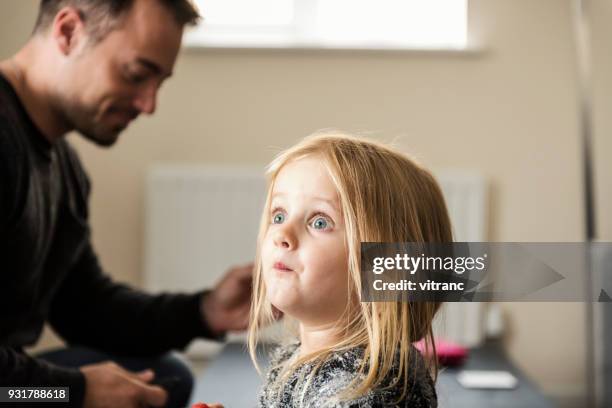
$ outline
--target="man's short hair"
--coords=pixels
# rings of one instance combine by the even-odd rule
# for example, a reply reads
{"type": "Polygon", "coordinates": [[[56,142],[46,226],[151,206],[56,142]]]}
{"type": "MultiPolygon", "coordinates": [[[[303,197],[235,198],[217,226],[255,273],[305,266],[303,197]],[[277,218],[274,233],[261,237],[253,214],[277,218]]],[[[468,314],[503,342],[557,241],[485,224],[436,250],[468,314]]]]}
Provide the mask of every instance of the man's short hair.
{"type": "MultiPolygon", "coordinates": [[[[95,41],[100,40],[113,29],[117,26],[124,14],[130,10],[135,0],[41,0],[37,19],[34,30],[34,33],[42,32],[50,26],[58,12],[64,7],[70,6],[75,8],[80,12],[81,16],[87,23],[88,33],[93,37],[95,41]]],[[[196,25],[199,21],[201,17],[197,9],[190,0],[146,0],[149,1],[158,1],[165,6],[172,15],[177,23],[182,26],[187,25],[196,25]]]]}

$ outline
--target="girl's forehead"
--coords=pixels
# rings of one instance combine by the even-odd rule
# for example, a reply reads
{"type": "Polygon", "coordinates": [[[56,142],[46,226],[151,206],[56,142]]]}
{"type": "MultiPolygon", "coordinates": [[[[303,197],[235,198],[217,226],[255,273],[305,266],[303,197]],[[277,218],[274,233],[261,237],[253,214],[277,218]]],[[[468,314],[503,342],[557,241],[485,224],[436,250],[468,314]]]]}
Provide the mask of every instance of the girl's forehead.
{"type": "Polygon", "coordinates": [[[301,190],[308,193],[312,188],[318,192],[326,190],[335,193],[336,188],[326,166],[324,164],[322,160],[311,157],[300,158],[287,163],[280,169],[275,178],[273,186],[273,190],[301,190]]]}
{"type": "Polygon", "coordinates": [[[273,198],[278,197],[288,196],[308,198],[317,198],[339,204],[339,196],[338,191],[328,170],[323,161],[319,158],[307,156],[287,163],[280,169],[273,181],[271,193],[273,198]]]}

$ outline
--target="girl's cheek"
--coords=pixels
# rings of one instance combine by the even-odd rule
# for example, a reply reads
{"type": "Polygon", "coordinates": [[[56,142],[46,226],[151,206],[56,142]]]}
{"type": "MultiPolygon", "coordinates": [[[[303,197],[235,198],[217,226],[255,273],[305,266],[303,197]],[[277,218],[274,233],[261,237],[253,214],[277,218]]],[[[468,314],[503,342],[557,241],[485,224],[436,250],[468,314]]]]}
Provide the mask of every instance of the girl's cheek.
{"type": "Polygon", "coordinates": [[[260,260],[262,268],[262,272],[264,280],[268,279],[270,259],[271,248],[270,244],[267,239],[266,241],[265,238],[263,244],[262,242],[261,253],[261,260],[260,260]]]}
{"type": "Polygon", "coordinates": [[[274,246],[273,240],[272,239],[272,235],[270,231],[270,229],[268,229],[268,230],[264,236],[262,244],[262,256],[268,257],[274,246]]]}

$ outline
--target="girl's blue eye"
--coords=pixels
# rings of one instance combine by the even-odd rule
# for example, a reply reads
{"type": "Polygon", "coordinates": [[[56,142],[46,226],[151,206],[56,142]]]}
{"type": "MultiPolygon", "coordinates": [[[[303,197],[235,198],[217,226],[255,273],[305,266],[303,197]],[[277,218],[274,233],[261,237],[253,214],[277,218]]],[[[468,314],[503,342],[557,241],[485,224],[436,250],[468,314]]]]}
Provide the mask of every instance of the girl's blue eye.
{"type": "Polygon", "coordinates": [[[274,213],[272,222],[275,224],[280,224],[284,222],[285,217],[285,215],[279,212],[275,214],[274,213]]]}
{"type": "Polygon", "coordinates": [[[313,221],[312,226],[316,229],[323,230],[328,228],[329,227],[329,223],[328,220],[323,217],[318,217],[313,221]]]}

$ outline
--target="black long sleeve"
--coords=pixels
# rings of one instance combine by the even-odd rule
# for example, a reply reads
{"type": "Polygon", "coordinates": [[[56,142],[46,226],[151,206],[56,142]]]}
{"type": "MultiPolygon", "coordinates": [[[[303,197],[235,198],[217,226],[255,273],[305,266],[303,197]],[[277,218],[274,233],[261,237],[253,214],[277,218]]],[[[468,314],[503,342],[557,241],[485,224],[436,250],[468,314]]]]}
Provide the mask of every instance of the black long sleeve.
{"type": "MultiPolygon", "coordinates": [[[[70,387],[70,402],[61,405],[70,408],[81,408],[85,390],[85,378],[79,370],[60,367],[29,356],[22,351],[22,346],[30,345],[39,334],[42,324],[38,316],[35,296],[22,298],[27,292],[22,286],[31,276],[37,253],[34,245],[28,245],[21,233],[20,221],[24,208],[24,180],[28,180],[28,156],[24,141],[15,138],[19,135],[19,127],[10,121],[7,115],[7,105],[0,104],[0,257],[2,261],[0,268],[0,386],[23,387],[27,386],[70,387]],[[22,250],[16,251],[19,246],[22,250]]],[[[0,91],[2,90],[2,81],[0,76],[0,91]]],[[[2,92],[0,92],[0,103],[2,101],[2,92]]],[[[24,408],[27,404],[20,403],[24,408]]]]}
{"type": "Polygon", "coordinates": [[[0,385],[5,387],[9,386],[56,387],[69,387],[70,394],[69,403],[64,403],[63,406],[72,408],[81,407],[84,398],[85,386],[85,380],[83,375],[78,369],[62,368],[31,357],[19,351],[6,347],[0,347],[0,385]]]}
{"type": "Polygon", "coordinates": [[[87,244],[79,260],[66,277],[51,304],[49,321],[55,330],[70,343],[81,344],[118,354],[141,355],[150,355],[165,352],[171,349],[182,349],[195,337],[214,337],[210,331],[202,321],[200,309],[203,292],[189,295],[185,294],[167,294],[151,295],[114,282],[103,273],[91,245],[87,244]]]}
{"type": "Polygon", "coordinates": [[[55,366],[26,355],[22,348],[35,344],[47,320],[67,342],[118,354],[151,355],[185,347],[195,337],[213,337],[201,316],[200,304],[203,293],[150,295],[115,282],[102,271],[90,242],[90,230],[88,218],[89,181],[76,153],[64,139],[51,143],[47,141],[31,120],[10,84],[0,74],[0,386],[45,386],[62,385],[70,387],[71,406],[79,407],[85,392],[85,379],[79,371],[55,366]]]}

